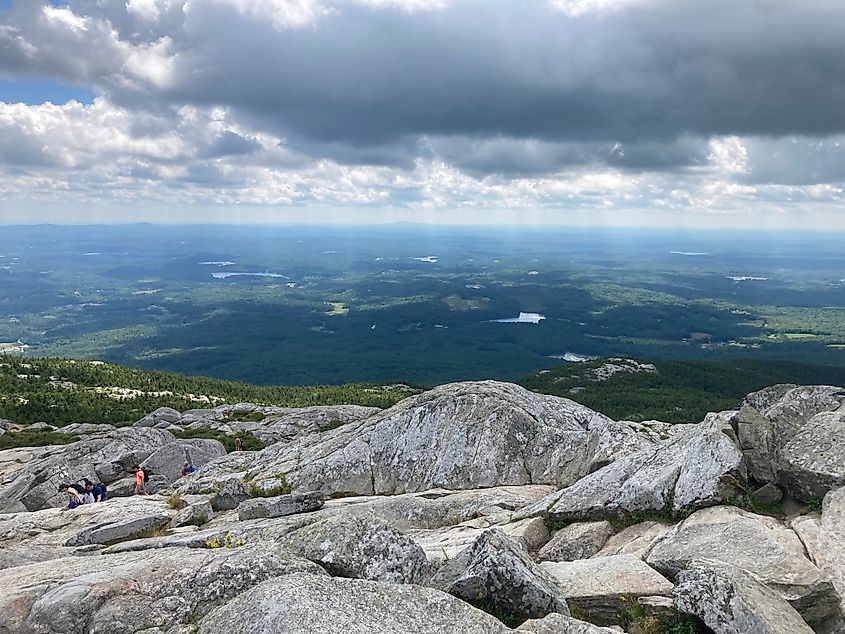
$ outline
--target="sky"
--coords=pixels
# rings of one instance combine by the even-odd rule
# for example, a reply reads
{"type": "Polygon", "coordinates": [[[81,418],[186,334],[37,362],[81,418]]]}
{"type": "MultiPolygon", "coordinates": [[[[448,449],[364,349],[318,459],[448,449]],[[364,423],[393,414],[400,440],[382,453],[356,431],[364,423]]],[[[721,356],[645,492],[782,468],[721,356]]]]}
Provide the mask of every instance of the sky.
{"type": "Polygon", "coordinates": [[[0,0],[0,224],[116,222],[397,222],[774,228],[845,230],[845,1],[831,0],[423,0],[0,0]]]}

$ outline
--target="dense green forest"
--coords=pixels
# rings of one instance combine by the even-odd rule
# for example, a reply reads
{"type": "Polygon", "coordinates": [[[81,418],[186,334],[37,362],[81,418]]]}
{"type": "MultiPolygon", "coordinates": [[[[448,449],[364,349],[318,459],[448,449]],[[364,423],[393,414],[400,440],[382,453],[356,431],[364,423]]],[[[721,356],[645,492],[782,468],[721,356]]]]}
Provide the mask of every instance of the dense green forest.
{"type": "MultiPolygon", "coordinates": [[[[335,386],[259,386],[204,377],[136,369],[96,362],[55,359],[31,359],[5,355],[0,358],[0,417],[25,424],[41,421],[60,426],[75,422],[104,422],[121,425],[131,423],[160,406],[170,406],[181,411],[227,403],[250,402],[261,404],[293,407],[349,403],[387,408],[424,386],[354,384],[335,386]]],[[[747,393],[778,383],[845,385],[845,368],[756,360],[706,361],[653,361],[654,371],[634,370],[646,361],[599,359],[547,369],[520,379],[518,383],[535,391],[569,398],[618,420],[660,420],[670,422],[699,422],[707,412],[736,408],[747,393]],[[596,372],[609,363],[626,369],[599,381],[596,372]]]]}
{"type": "MultiPolygon", "coordinates": [[[[745,394],[779,383],[845,385],[845,368],[802,364],[779,361],[745,360],[705,361],[653,361],[656,371],[618,372],[605,381],[598,381],[593,371],[608,363],[608,359],[599,359],[579,364],[571,364],[541,371],[517,381],[522,385],[537,392],[567,397],[603,413],[616,420],[658,420],[677,423],[701,421],[706,413],[736,408],[745,394]]],[[[636,368],[634,363],[613,361],[617,366],[636,368]]]]}
{"type": "Polygon", "coordinates": [[[19,423],[47,422],[59,426],[75,422],[130,424],[160,406],[172,407],[180,411],[229,403],[250,402],[260,404],[296,407],[335,404],[356,404],[369,406],[388,407],[416,390],[407,386],[386,386],[363,384],[328,386],[258,386],[212,378],[130,368],[97,362],[56,359],[34,359],[0,355],[0,417],[19,423]]]}
{"type": "Polygon", "coordinates": [[[780,234],[531,228],[313,227],[124,226],[78,227],[4,227],[0,244],[0,351],[28,356],[98,360],[133,367],[263,385],[335,385],[402,381],[429,384],[494,377],[511,381],[542,368],[567,352],[595,357],[714,360],[771,359],[845,367],[845,253],[837,236],[780,234]],[[520,313],[536,313],[538,323],[512,323],[520,313]]]}

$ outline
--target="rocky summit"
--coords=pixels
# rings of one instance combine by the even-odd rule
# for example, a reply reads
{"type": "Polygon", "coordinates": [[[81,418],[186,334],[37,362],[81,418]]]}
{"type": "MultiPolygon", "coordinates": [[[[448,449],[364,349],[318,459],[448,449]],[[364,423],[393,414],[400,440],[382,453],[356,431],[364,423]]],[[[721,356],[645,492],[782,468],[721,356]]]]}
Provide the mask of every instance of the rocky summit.
{"type": "MultiPolygon", "coordinates": [[[[448,384],[407,398],[386,410],[351,406],[282,408],[244,403],[182,412],[161,407],[127,427],[79,423],[67,427],[78,439],[68,444],[0,450],[0,634],[256,634],[263,633],[470,634],[592,634],[618,632],[633,634],[845,634],[845,436],[845,389],[829,386],[779,385],[748,395],[735,410],[709,413],[699,424],[618,422],[565,398],[537,394],[512,384],[486,381],[448,384]],[[107,485],[108,499],[71,508],[59,485],[87,479],[107,485]],[[250,432],[268,445],[262,449],[228,451],[216,438],[250,432]],[[149,472],[148,495],[133,495],[137,463],[149,472]],[[186,462],[197,470],[182,475],[186,462]]],[[[10,420],[2,428],[12,436],[24,427],[10,420]]]]}

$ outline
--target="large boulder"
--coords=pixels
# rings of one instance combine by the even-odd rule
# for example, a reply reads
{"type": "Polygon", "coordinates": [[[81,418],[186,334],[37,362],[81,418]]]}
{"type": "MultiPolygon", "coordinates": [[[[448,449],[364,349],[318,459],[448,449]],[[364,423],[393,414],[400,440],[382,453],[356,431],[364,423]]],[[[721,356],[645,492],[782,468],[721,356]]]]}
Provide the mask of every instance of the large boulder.
{"type": "Polygon", "coordinates": [[[0,569],[60,558],[78,552],[77,548],[93,545],[107,545],[140,538],[160,530],[171,521],[173,510],[160,498],[136,496],[132,498],[113,500],[107,502],[84,505],[74,509],[54,508],[33,512],[25,512],[0,515],[0,569]]]}
{"type": "Polygon", "coordinates": [[[808,626],[799,613],[777,593],[759,582],[752,575],[735,567],[718,562],[698,561],[679,573],[674,591],[675,606],[678,611],[697,616],[716,634],[812,634],[813,630],[808,626]]]}
{"type": "Polygon", "coordinates": [[[169,484],[183,476],[181,472],[184,464],[191,463],[198,468],[207,463],[226,454],[226,449],[219,441],[210,439],[188,439],[166,444],[152,453],[139,465],[144,468],[149,469],[152,473],[164,476],[169,484]]]}
{"type": "Polygon", "coordinates": [[[828,491],[845,485],[845,411],[820,413],[812,417],[780,450],[777,461],[778,481],[781,487],[800,500],[811,501],[823,498],[828,491]]]}
{"type": "MultiPolygon", "coordinates": [[[[282,473],[296,490],[321,490],[327,493],[394,494],[440,487],[455,489],[536,483],[568,484],[646,443],[634,430],[567,399],[536,394],[512,384],[486,381],[448,384],[407,399],[375,416],[288,444],[274,444],[253,457],[250,464],[239,465],[258,486],[274,486],[282,473]],[[483,453],[485,460],[476,459],[483,453]]],[[[191,486],[200,487],[231,474],[232,463],[225,461],[208,464],[191,486]]]]}
{"type": "Polygon", "coordinates": [[[398,583],[420,583],[428,573],[428,564],[425,554],[418,544],[392,527],[381,522],[339,515],[316,521],[279,537],[277,541],[289,551],[319,564],[333,575],[398,583]]]}
{"type": "Polygon", "coordinates": [[[170,432],[149,428],[123,428],[65,445],[50,447],[17,470],[11,478],[0,483],[0,512],[24,509],[32,511],[67,504],[67,496],[57,490],[63,482],[76,482],[86,478],[96,481],[104,479],[97,473],[106,472],[117,474],[111,481],[117,480],[121,474],[129,474],[132,465],[141,462],[162,446],[175,442],[174,436],[170,432]]]}
{"type": "Polygon", "coordinates": [[[53,634],[57,632],[85,632],[89,634],[129,634],[156,627],[166,630],[180,624],[189,625],[217,606],[265,580],[296,572],[307,572],[313,579],[324,573],[318,566],[285,553],[272,545],[257,544],[233,548],[205,549],[165,548],[147,551],[84,557],[71,557],[4,570],[3,583],[0,587],[0,631],[11,634],[53,634]]]}
{"type": "Polygon", "coordinates": [[[246,500],[237,507],[239,520],[245,520],[263,518],[273,518],[319,510],[324,504],[324,495],[320,492],[311,492],[309,493],[299,493],[263,498],[255,498],[246,500]]]}
{"type": "Polygon", "coordinates": [[[641,560],[631,555],[617,555],[609,557],[587,559],[568,562],[544,562],[539,565],[561,589],[570,607],[577,607],[580,613],[589,615],[591,621],[604,625],[616,623],[617,613],[631,601],[643,597],[670,597],[673,584],[641,560]]]}
{"type": "Polygon", "coordinates": [[[509,538],[501,531],[494,529],[484,533],[455,559],[445,564],[431,579],[430,585],[451,594],[504,619],[513,627],[528,619],[540,618],[552,612],[569,613],[565,596],[555,584],[532,560],[522,544],[509,538]]]}
{"type": "Polygon", "coordinates": [[[845,402],[845,389],[833,386],[796,386],[789,383],[770,387],[748,395],[744,400],[737,417],[739,439],[746,456],[749,473],[758,483],[778,482],[778,463],[782,448],[789,443],[809,420],[819,413],[837,411],[845,402]]]}
{"type": "Polygon", "coordinates": [[[735,566],[752,574],[771,589],[777,592],[811,624],[821,622],[839,613],[839,600],[828,577],[806,557],[804,547],[794,531],[772,518],[753,514],[734,507],[715,507],[699,511],[672,529],[653,546],[645,561],[670,578],[674,578],[694,561],[705,559],[735,566]]]}
{"type": "Polygon", "coordinates": [[[556,561],[570,561],[588,558],[596,554],[604,545],[614,532],[612,525],[606,521],[596,522],[578,522],[570,524],[555,532],[550,541],[539,551],[538,556],[541,560],[556,561]]]}
{"type": "Polygon", "coordinates": [[[210,502],[214,510],[231,510],[236,508],[242,503],[250,498],[251,494],[248,486],[244,481],[236,477],[232,477],[224,481],[215,492],[210,502]]]}
{"type": "Polygon", "coordinates": [[[183,415],[180,412],[170,407],[160,407],[135,422],[135,427],[155,427],[163,423],[168,424],[178,423],[183,415]]]}
{"type": "Polygon", "coordinates": [[[811,559],[831,580],[839,596],[841,614],[845,616],[845,539],[845,486],[829,493],[824,499],[821,517],[814,516],[798,518],[791,523],[792,527],[801,539],[811,559]]]}
{"type": "Polygon", "coordinates": [[[214,517],[214,513],[211,505],[208,500],[202,500],[187,505],[178,511],[171,521],[170,526],[175,528],[192,525],[198,527],[204,525],[214,517]]]}
{"type": "Polygon", "coordinates": [[[331,578],[305,574],[292,574],[263,583],[210,613],[199,623],[198,634],[263,634],[271,631],[280,634],[311,634],[319,632],[342,632],[346,634],[503,634],[511,631],[495,618],[454,597],[436,590],[413,585],[396,585],[356,579],[331,578]]]}
{"type": "Polygon", "coordinates": [[[635,511],[656,511],[677,512],[720,503],[723,499],[741,496],[746,478],[743,456],[738,446],[731,423],[734,412],[725,412],[717,414],[709,414],[701,424],[688,431],[656,444],[647,446],[584,477],[571,486],[558,491],[520,511],[517,517],[541,515],[564,521],[609,518],[623,518],[635,511]]]}

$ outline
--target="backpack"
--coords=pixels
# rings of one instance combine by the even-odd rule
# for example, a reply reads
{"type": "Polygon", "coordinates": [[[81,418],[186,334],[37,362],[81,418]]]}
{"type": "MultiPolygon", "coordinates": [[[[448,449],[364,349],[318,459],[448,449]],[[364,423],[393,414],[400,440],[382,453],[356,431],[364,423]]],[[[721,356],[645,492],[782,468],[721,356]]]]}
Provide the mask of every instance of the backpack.
{"type": "Polygon", "coordinates": [[[84,485],[77,483],[75,483],[70,485],[70,486],[83,496],[86,493],[84,485]]]}
{"type": "Polygon", "coordinates": [[[144,484],[148,483],[148,482],[150,478],[153,474],[148,468],[142,468],[141,470],[143,474],[144,482],[144,484]]]}

